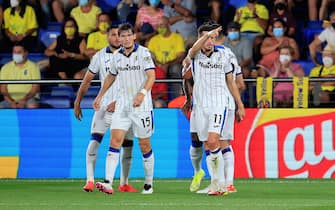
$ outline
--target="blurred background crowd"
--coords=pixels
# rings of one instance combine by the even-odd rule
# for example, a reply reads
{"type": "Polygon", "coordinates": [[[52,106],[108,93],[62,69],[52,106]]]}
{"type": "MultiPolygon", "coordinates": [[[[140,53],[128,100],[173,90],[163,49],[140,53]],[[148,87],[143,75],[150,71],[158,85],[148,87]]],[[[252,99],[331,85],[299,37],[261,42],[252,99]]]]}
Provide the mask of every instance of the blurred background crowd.
{"type": "MultiPolygon", "coordinates": [[[[335,0],[136,0],[0,0],[0,63],[1,67],[0,80],[54,80],[83,79],[92,55],[107,45],[106,30],[109,26],[125,22],[134,23],[138,43],[148,47],[152,54],[156,65],[156,79],[181,79],[181,64],[189,49],[197,38],[197,27],[204,22],[210,21],[222,24],[223,30],[222,44],[230,48],[235,54],[242,69],[244,78],[248,79],[260,77],[287,78],[294,77],[335,78],[335,0]]],[[[79,84],[60,84],[1,84],[0,108],[29,108],[44,107],[71,108],[79,84]]],[[[183,93],[181,83],[155,83],[152,92],[155,107],[174,107],[183,102],[183,93]]],[[[335,103],[335,82],[330,79],[320,83],[310,82],[309,87],[311,102],[309,107],[333,107],[335,103]]],[[[275,83],[273,93],[274,107],[292,107],[292,83],[275,83]]],[[[241,94],[246,107],[256,107],[255,84],[247,82],[247,88],[241,94]]],[[[99,85],[90,87],[83,104],[88,109],[99,89],[99,85]]]]}

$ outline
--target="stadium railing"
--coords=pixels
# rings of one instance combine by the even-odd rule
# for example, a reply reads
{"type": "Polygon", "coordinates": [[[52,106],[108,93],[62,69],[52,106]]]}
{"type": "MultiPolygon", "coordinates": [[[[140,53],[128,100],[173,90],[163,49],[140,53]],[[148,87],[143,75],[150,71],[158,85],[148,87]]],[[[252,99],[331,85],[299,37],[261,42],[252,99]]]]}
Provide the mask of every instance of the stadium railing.
{"type": "MultiPolygon", "coordinates": [[[[46,106],[41,106],[48,108],[48,107],[55,108],[71,108],[73,101],[75,97],[75,90],[69,90],[72,88],[62,88],[61,92],[57,94],[52,94],[52,91],[59,85],[75,85],[79,86],[82,80],[77,80],[71,79],[69,80],[0,80],[0,84],[39,84],[44,87],[40,93],[42,104],[44,101],[46,106]],[[54,102],[55,105],[47,103],[54,102]]],[[[243,79],[247,85],[247,90],[244,91],[241,96],[245,106],[250,108],[257,107],[256,102],[256,79],[243,79]]],[[[330,81],[335,82],[335,78],[309,78],[309,82],[315,82],[317,86],[321,82],[325,82],[330,81]]],[[[159,83],[182,83],[182,79],[158,79],[154,82],[159,83]]],[[[291,78],[273,78],[273,84],[280,82],[291,82],[294,80],[291,78]]],[[[91,84],[96,85],[100,85],[100,80],[96,79],[97,80],[92,80],[91,84]]],[[[312,100],[314,99],[309,99],[309,106],[316,102],[312,100]]],[[[93,101],[91,94],[88,94],[89,99],[86,100],[90,101],[88,102],[93,101]]],[[[98,86],[93,86],[95,92],[98,86]]],[[[87,104],[82,108],[88,108],[87,104]]],[[[314,94],[318,94],[318,92],[314,92],[314,94]]],[[[331,101],[333,105],[335,101],[331,101]]],[[[333,106],[330,103],[329,107],[333,106]]]]}

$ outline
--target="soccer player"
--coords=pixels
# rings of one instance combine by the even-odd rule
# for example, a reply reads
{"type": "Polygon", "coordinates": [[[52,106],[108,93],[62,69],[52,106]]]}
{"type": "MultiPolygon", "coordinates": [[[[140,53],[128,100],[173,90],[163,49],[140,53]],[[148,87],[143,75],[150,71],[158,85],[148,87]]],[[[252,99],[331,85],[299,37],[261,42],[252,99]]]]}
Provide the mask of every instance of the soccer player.
{"type": "MultiPolygon", "coordinates": [[[[88,145],[86,155],[86,168],[87,178],[86,185],[82,188],[88,192],[92,192],[94,188],[94,170],[96,162],[98,148],[102,140],[105,133],[110,125],[110,116],[114,111],[118,85],[114,84],[104,96],[101,109],[95,112],[92,120],[91,135],[91,140],[88,145]]],[[[107,32],[108,34],[107,38],[109,45],[97,52],[97,54],[93,57],[89,66],[89,71],[87,71],[80,87],[77,93],[76,99],[74,103],[74,109],[75,115],[78,120],[81,120],[82,116],[82,112],[80,106],[83,97],[86,92],[92,80],[98,73],[102,83],[108,72],[109,67],[108,62],[112,61],[112,53],[118,49],[120,45],[118,34],[118,27],[116,26],[109,27],[107,32]]],[[[119,192],[137,192],[137,190],[128,184],[128,179],[132,156],[133,136],[131,130],[124,140],[121,161],[121,170],[119,192]]]]}
{"type": "Polygon", "coordinates": [[[199,38],[189,51],[188,56],[193,61],[190,69],[184,71],[184,79],[189,79],[193,76],[194,81],[193,94],[193,110],[196,124],[195,126],[199,139],[204,142],[206,150],[206,163],[211,176],[211,184],[207,195],[217,195],[228,191],[224,188],[224,184],[221,179],[223,173],[223,158],[220,146],[220,138],[224,124],[227,110],[228,102],[227,86],[229,90],[232,94],[237,104],[238,108],[237,113],[239,118],[243,118],[245,113],[243,104],[232,74],[234,70],[234,66],[231,62],[231,55],[221,49],[214,48],[216,38],[221,30],[221,26],[214,24],[210,24],[206,23],[199,27],[198,32],[199,38]]]}
{"type": "Polygon", "coordinates": [[[119,26],[119,34],[122,47],[114,53],[113,62],[103,85],[93,103],[94,109],[99,111],[102,98],[108,89],[113,83],[117,76],[120,83],[120,95],[115,108],[112,118],[111,128],[112,132],[109,151],[106,163],[106,172],[107,168],[110,174],[106,176],[104,184],[99,182],[95,186],[103,192],[108,192],[113,191],[112,186],[116,167],[117,167],[121,144],[128,129],[132,128],[135,136],[139,138],[139,143],[143,158],[145,177],[144,188],[142,194],[153,194],[153,182],[154,154],[151,147],[150,138],[153,132],[153,117],[152,108],[151,89],[155,81],[155,67],[150,53],[148,49],[139,45],[135,44],[136,35],[133,26],[126,23],[119,26]]]}

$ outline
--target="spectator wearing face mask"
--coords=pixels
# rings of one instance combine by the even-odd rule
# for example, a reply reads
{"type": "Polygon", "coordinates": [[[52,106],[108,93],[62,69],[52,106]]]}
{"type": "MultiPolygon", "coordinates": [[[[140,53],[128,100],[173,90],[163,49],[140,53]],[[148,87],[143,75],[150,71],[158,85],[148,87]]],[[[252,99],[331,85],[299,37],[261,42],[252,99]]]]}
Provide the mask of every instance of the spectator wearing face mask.
{"type": "Polygon", "coordinates": [[[79,28],[79,35],[86,38],[88,34],[95,30],[98,16],[102,11],[99,7],[95,5],[93,0],[79,0],[79,6],[76,7],[72,9],[70,15],[75,19],[77,23],[79,28]]]}
{"type": "Polygon", "coordinates": [[[246,6],[241,7],[237,9],[234,19],[234,21],[238,22],[241,26],[241,31],[242,35],[247,37],[252,43],[255,38],[255,37],[264,35],[266,30],[268,21],[269,15],[267,8],[263,5],[257,3],[257,0],[248,0],[246,6]]]}
{"type": "Polygon", "coordinates": [[[243,75],[244,79],[249,77],[250,69],[252,62],[253,51],[252,50],[252,43],[246,38],[241,36],[240,33],[240,24],[236,22],[230,22],[227,26],[227,36],[224,41],[224,45],[230,48],[235,55],[241,68],[242,68],[243,75]]]}
{"type": "Polygon", "coordinates": [[[46,74],[48,78],[55,79],[61,78],[62,79],[83,79],[85,73],[85,69],[88,65],[89,61],[85,55],[84,57],[84,51],[86,48],[86,43],[84,38],[79,36],[78,29],[76,22],[73,18],[69,18],[64,21],[61,34],[45,51],[45,55],[49,56],[50,64],[50,70],[46,74]]]}
{"type": "MultiPolygon", "coordinates": [[[[182,78],[181,71],[181,63],[185,56],[186,52],[183,38],[179,33],[171,32],[170,27],[169,21],[167,17],[163,16],[158,21],[158,29],[157,27],[158,34],[152,37],[148,43],[148,48],[154,56],[155,64],[163,70],[167,76],[167,78],[180,79],[182,78]]],[[[173,98],[180,95],[181,89],[182,88],[180,84],[174,84],[170,83],[170,90],[171,94],[169,95],[173,98]]]]}
{"type": "Polygon", "coordinates": [[[141,43],[142,44],[146,45],[145,43],[154,35],[155,35],[157,27],[158,27],[158,21],[164,14],[162,9],[157,6],[159,6],[160,0],[146,0],[145,2],[144,0],[144,5],[139,9],[136,17],[135,28],[137,41],[141,43]]]}
{"type": "Polygon", "coordinates": [[[37,38],[37,33],[38,25],[35,12],[31,6],[27,5],[27,1],[23,0],[11,0],[9,8],[5,9],[3,16],[4,26],[3,24],[4,32],[4,36],[0,43],[0,51],[10,53],[15,43],[19,42],[23,44],[30,52],[34,52],[36,50],[37,38]]]}
{"type": "MultiPolygon", "coordinates": [[[[27,59],[28,52],[22,44],[16,43],[13,48],[13,60],[7,63],[1,68],[0,75],[0,80],[41,80],[40,70],[37,64],[27,59]]],[[[39,105],[39,98],[38,94],[40,90],[40,84],[1,84],[1,92],[4,97],[4,101],[0,102],[0,108],[37,108],[39,105]]]]}
{"type": "MultiPolygon", "coordinates": [[[[312,69],[310,73],[309,77],[314,78],[335,78],[335,51],[330,48],[331,47],[327,47],[323,50],[322,55],[322,65],[317,66],[312,69]]],[[[312,94],[317,94],[320,99],[321,106],[328,106],[329,108],[330,103],[335,105],[335,82],[333,81],[328,81],[324,82],[321,82],[321,91],[319,92],[313,92],[315,85],[316,82],[310,82],[310,90],[314,93],[312,94]]]]}
{"type": "Polygon", "coordinates": [[[272,26],[273,30],[273,36],[266,37],[263,42],[261,46],[260,51],[262,58],[259,62],[258,65],[260,66],[259,75],[260,76],[265,76],[264,74],[264,70],[271,69],[274,64],[274,61],[278,59],[279,57],[279,49],[284,46],[290,46],[293,50],[292,59],[295,60],[299,59],[299,49],[297,44],[295,40],[285,35],[287,29],[286,25],[284,21],[280,19],[276,19],[278,20],[274,21],[272,26]]]}
{"type": "Polygon", "coordinates": [[[275,0],[274,3],[274,8],[271,14],[270,15],[269,22],[269,26],[267,30],[267,32],[269,35],[273,35],[273,31],[272,33],[273,28],[272,26],[274,21],[278,19],[282,19],[286,24],[288,28],[287,33],[288,36],[293,37],[295,32],[295,19],[288,8],[288,4],[287,0],[275,0]]]}
{"type": "Polygon", "coordinates": [[[84,54],[90,58],[92,58],[95,53],[108,45],[107,36],[107,30],[111,23],[109,15],[106,13],[100,13],[98,17],[97,24],[98,31],[93,32],[88,35],[86,48],[87,48],[84,52],[84,54]]]}
{"type": "MultiPolygon", "coordinates": [[[[276,78],[291,78],[295,76],[300,77],[304,77],[304,72],[300,64],[293,63],[293,57],[294,51],[292,47],[288,46],[280,47],[279,54],[279,58],[275,60],[273,66],[268,73],[271,77],[276,78]]],[[[293,87],[292,82],[279,82],[274,84],[274,101],[275,107],[292,107],[293,87]]]]}
{"type": "Polygon", "coordinates": [[[330,22],[329,26],[322,31],[318,36],[316,36],[312,43],[309,46],[309,50],[311,58],[315,65],[320,65],[320,63],[317,59],[317,50],[321,48],[322,43],[326,43],[328,47],[332,49],[333,50],[335,50],[335,11],[330,14],[330,22]]]}

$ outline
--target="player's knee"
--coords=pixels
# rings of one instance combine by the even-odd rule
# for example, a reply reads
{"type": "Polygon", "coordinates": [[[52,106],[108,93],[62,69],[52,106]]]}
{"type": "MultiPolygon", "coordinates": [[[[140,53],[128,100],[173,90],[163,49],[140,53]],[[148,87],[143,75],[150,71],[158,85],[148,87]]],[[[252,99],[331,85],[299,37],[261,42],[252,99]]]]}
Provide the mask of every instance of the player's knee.
{"type": "Polygon", "coordinates": [[[208,148],[211,150],[213,150],[219,147],[219,143],[218,143],[217,139],[213,138],[208,138],[207,143],[208,148]]]}
{"type": "Polygon", "coordinates": [[[151,149],[151,146],[150,141],[139,141],[139,144],[142,154],[148,153],[151,149]]]}
{"type": "Polygon", "coordinates": [[[97,142],[101,143],[103,138],[103,135],[102,134],[94,133],[92,134],[91,135],[91,140],[97,141],[97,142]]]}

